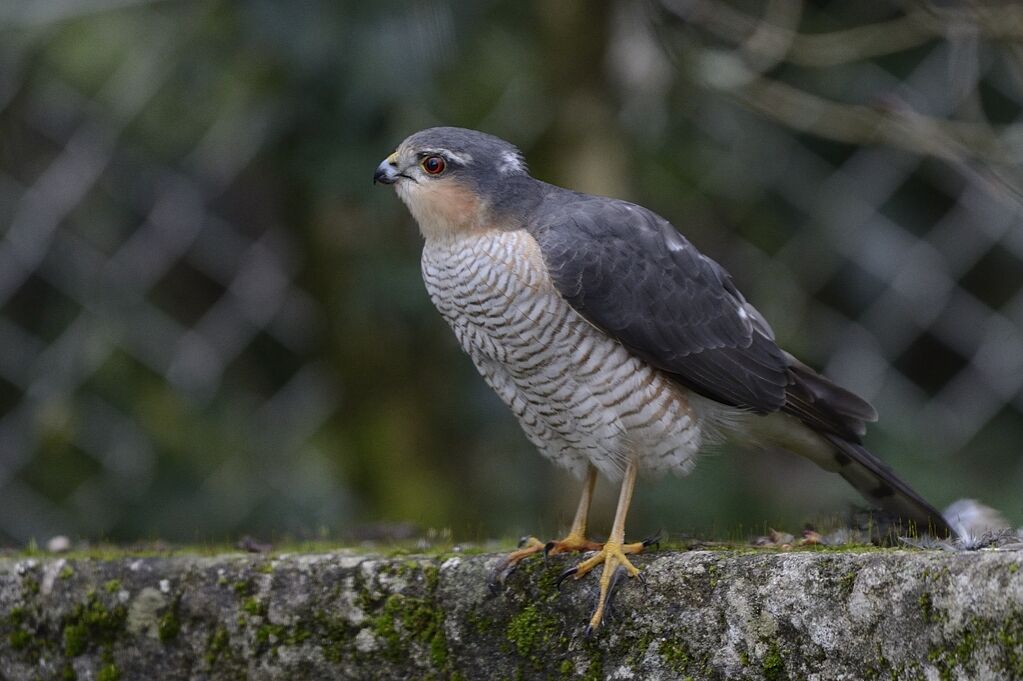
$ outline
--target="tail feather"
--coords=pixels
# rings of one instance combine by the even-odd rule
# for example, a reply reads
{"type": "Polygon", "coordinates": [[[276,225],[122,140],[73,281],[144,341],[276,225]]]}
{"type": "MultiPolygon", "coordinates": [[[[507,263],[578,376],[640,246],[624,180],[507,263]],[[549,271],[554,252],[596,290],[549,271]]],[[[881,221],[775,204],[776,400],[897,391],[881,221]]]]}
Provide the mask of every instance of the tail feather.
{"type": "Polygon", "coordinates": [[[786,389],[786,401],[781,410],[797,419],[832,446],[826,453],[818,447],[804,447],[799,451],[824,467],[837,472],[865,497],[896,516],[915,525],[918,532],[939,536],[956,536],[954,532],[940,512],[925,500],[896,475],[892,469],[861,445],[867,423],[878,420],[873,407],[860,397],[835,384],[788,353],[790,383],[786,389]]]}
{"type": "Polygon", "coordinates": [[[832,434],[823,433],[823,437],[834,446],[838,473],[865,497],[904,520],[913,523],[917,531],[939,537],[957,536],[955,532],[940,512],[898,477],[892,469],[861,445],[832,434]]]}

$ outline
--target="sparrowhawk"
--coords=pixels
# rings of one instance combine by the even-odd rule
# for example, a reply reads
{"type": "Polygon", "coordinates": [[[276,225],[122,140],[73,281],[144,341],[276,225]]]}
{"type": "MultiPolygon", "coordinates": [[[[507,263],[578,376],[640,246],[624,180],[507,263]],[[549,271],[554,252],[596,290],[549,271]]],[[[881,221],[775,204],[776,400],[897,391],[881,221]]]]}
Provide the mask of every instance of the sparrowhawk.
{"type": "Polygon", "coordinates": [[[724,434],[749,443],[786,448],[840,474],[866,497],[926,532],[952,533],[941,514],[860,444],[867,422],[877,420],[873,407],[780,349],[766,320],[742,295],[725,269],[699,251],[667,221],[641,205],[567,190],[530,177],[519,149],[497,137],[466,129],[439,126],[410,135],[377,167],[373,181],[393,186],[414,217],[425,240],[421,265],[428,294],[485,380],[516,415],[528,439],[547,457],[586,480],[572,529],[564,539],[546,544],[534,539],[503,561],[506,569],[533,552],[596,551],[568,572],[578,578],[602,564],[601,595],[588,627],[600,626],[615,573],[638,574],[626,555],[642,551],[644,543],[625,544],[623,527],[638,472],[688,474],[702,445],[724,434]],[[597,473],[623,483],[610,536],[602,545],[586,537],[588,507],[597,473]]]}

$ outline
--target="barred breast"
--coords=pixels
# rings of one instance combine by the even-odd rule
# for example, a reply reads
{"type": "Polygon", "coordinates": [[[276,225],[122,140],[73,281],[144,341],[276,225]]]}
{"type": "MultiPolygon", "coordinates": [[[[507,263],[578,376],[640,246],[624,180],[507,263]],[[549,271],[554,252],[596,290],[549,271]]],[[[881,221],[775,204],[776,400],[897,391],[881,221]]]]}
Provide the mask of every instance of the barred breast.
{"type": "Polygon", "coordinates": [[[682,474],[690,470],[701,441],[700,421],[692,411],[688,393],[581,317],[558,293],[550,279],[536,241],[525,231],[495,231],[427,241],[422,258],[422,273],[432,301],[450,325],[460,343],[486,381],[515,414],[529,440],[549,459],[581,476],[590,462],[610,479],[620,479],[626,457],[635,456],[642,472],[682,474]]]}

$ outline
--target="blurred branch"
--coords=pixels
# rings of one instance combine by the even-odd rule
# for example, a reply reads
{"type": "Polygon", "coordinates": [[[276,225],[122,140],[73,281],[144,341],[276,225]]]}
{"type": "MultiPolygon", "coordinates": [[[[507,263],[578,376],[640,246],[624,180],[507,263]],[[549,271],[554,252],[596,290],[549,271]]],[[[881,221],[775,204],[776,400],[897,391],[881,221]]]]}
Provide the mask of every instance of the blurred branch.
{"type": "Polygon", "coordinates": [[[683,21],[696,25],[723,40],[736,44],[744,43],[746,49],[783,44],[790,46],[783,61],[801,66],[826,67],[883,56],[912,48],[936,39],[950,39],[962,34],[982,36],[989,39],[1013,41],[1023,39],[1023,6],[1015,4],[1000,6],[979,6],[952,10],[936,8],[928,4],[909,11],[902,17],[853,28],[813,34],[801,34],[786,26],[776,24],[769,20],[769,13],[763,19],[746,14],[719,0],[662,0],[663,7],[683,21]],[[761,36],[756,41],[749,39],[754,34],[761,36]]]}
{"type": "MultiPolygon", "coordinates": [[[[891,96],[872,104],[848,104],[827,99],[765,74],[781,63],[825,67],[899,52],[936,39],[948,39],[955,45],[970,44],[980,38],[1023,40],[1023,5],[990,6],[980,3],[954,10],[940,9],[928,3],[915,3],[902,17],[837,31],[807,35],[798,32],[803,6],[802,0],[771,0],[760,17],[748,15],[725,2],[710,0],[660,0],[669,12],[735,46],[734,50],[700,47],[696,68],[701,82],[740,101],[743,105],[795,130],[854,145],[884,145],[949,162],[965,175],[981,183],[995,195],[1023,208],[1023,178],[1019,166],[1023,153],[1023,125],[992,126],[984,117],[978,102],[976,120],[951,120],[919,113],[899,97],[891,96]]],[[[976,88],[976,64],[972,65],[973,77],[959,79],[972,90],[976,88]]]]}
{"type": "Polygon", "coordinates": [[[903,102],[894,98],[876,106],[838,103],[809,93],[780,81],[762,76],[746,67],[739,58],[730,53],[710,52],[705,60],[702,76],[705,83],[734,97],[748,107],[793,129],[842,142],[859,145],[885,145],[950,162],[976,179],[980,179],[995,193],[1023,206],[1023,179],[1018,170],[1019,159],[1023,156],[1023,125],[1012,125],[996,128],[987,124],[934,118],[915,111],[903,102]],[[981,168],[972,162],[985,161],[981,168]]]}
{"type": "Polygon", "coordinates": [[[791,51],[794,38],[798,35],[797,30],[802,16],[803,0],[771,0],[765,8],[763,20],[757,23],[755,29],[739,48],[746,57],[748,62],[760,73],[766,73],[785,60],[787,54],[791,51]]]}
{"type": "Polygon", "coordinates": [[[140,5],[148,5],[166,2],[169,0],[24,0],[20,3],[15,0],[5,0],[0,6],[0,31],[7,29],[22,29],[49,25],[107,11],[140,5]]]}
{"type": "MultiPolygon", "coordinates": [[[[884,144],[945,159],[970,156],[1005,164],[1018,162],[1023,151],[1023,126],[1016,124],[997,129],[971,122],[936,118],[913,111],[903,101],[891,98],[875,106],[840,103],[817,96],[778,80],[759,76],[748,70],[749,79],[736,84],[734,71],[724,80],[707,79],[708,83],[730,91],[744,104],[795,129],[853,144],[884,144]]],[[[729,64],[729,69],[744,69],[740,63],[729,64]]],[[[718,57],[730,58],[727,54],[718,57]]]]}

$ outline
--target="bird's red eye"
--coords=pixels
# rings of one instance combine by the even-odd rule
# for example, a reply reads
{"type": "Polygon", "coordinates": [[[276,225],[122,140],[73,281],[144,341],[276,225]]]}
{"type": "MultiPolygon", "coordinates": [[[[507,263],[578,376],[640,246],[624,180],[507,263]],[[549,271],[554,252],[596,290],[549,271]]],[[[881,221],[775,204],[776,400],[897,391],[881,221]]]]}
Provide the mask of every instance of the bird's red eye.
{"type": "Polygon", "coordinates": [[[428,174],[437,175],[443,172],[446,166],[445,160],[439,156],[430,156],[422,161],[422,167],[428,174]]]}

